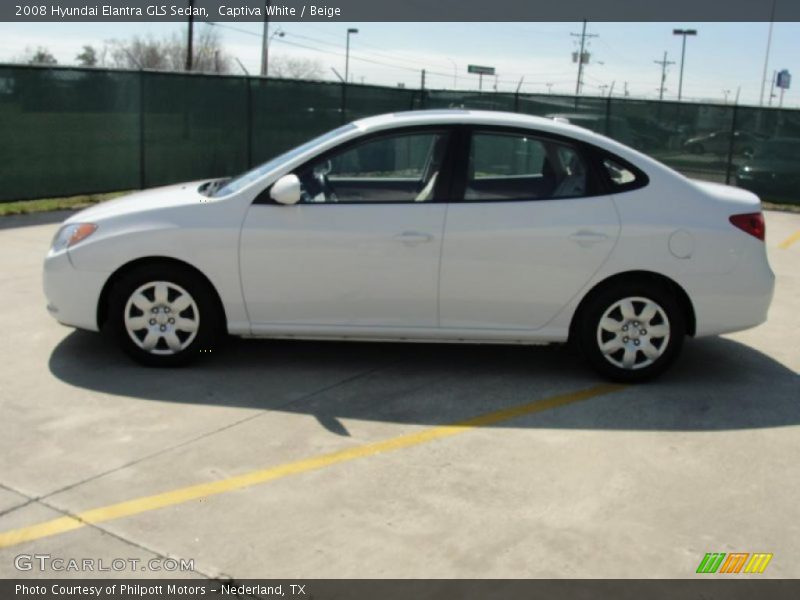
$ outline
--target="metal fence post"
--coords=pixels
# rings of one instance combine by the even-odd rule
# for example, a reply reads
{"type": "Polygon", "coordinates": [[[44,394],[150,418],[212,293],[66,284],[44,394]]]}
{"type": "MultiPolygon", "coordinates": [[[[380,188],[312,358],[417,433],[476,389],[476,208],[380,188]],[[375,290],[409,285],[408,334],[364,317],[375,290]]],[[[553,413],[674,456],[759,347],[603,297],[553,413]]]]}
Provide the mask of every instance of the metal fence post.
{"type": "Polygon", "coordinates": [[[732,172],[735,141],[735,136],[737,128],[738,104],[734,104],[731,122],[731,131],[727,158],[725,182],[729,186],[732,172]]]}
{"type": "Polygon", "coordinates": [[[253,78],[247,76],[245,80],[246,82],[246,110],[247,114],[246,123],[247,132],[246,137],[246,160],[248,169],[252,168],[253,164],[253,125],[254,123],[252,89],[253,78]]]}
{"type": "Polygon", "coordinates": [[[146,189],[146,167],[145,144],[145,92],[144,88],[145,84],[145,73],[143,69],[139,70],[139,117],[138,121],[139,131],[139,189],[146,189]]]}
{"type": "Polygon", "coordinates": [[[605,123],[605,135],[610,137],[610,132],[611,126],[610,128],[611,106],[611,98],[609,95],[606,100],[605,123]]]}
{"type": "Polygon", "coordinates": [[[341,123],[344,124],[347,122],[347,116],[346,118],[347,110],[347,82],[342,80],[341,103],[341,123]]]}

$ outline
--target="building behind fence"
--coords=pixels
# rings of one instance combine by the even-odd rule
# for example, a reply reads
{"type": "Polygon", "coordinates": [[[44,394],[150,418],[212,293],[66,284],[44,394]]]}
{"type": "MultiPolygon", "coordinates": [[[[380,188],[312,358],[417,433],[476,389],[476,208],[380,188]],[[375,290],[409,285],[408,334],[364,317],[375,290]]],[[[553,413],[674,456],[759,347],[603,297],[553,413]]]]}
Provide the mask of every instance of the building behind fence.
{"type": "Polygon", "coordinates": [[[559,116],[637,148],[691,177],[742,185],[760,193],[764,199],[800,203],[800,110],[559,95],[409,89],[322,82],[162,72],[0,65],[0,201],[144,188],[176,182],[230,175],[240,172],[341,123],[376,114],[417,109],[458,107],[519,112],[550,117],[559,116]]]}

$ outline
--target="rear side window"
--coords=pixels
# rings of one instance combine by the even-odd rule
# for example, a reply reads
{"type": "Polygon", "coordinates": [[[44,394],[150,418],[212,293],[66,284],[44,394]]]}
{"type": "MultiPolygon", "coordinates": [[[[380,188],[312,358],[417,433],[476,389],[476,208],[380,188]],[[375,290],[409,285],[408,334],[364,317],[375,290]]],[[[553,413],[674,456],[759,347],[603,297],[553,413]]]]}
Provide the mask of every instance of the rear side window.
{"type": "Polygon", "coordinates": [[[471,141],[466,186],[464,199],[470,201],[489,201],[530,200],[581,197],[587,195],[588,173],[584,159],[574,147],[565,143],[531,137],[523,134],[499,132],[474,132],[471,141]]]}

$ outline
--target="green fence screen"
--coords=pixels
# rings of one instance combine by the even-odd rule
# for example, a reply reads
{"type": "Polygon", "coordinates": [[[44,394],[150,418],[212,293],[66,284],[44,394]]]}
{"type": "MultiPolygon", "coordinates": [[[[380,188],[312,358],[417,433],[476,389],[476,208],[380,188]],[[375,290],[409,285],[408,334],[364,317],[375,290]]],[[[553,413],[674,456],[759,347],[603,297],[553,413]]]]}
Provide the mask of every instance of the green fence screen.
{"type": "Polygon", "coordinates": [[[0,65],[0,201],[133,189],[234,174],[343,123],[374,114],[429,108],[464,108],[511,111],[548,117],[563,117],[573,123],[604,134],[640,150],[691,177],[737,185],[756,191],[766,200],[800,203],[800,110],[594,97],[410,89],[251,77],[13,65],[0,65]]]}

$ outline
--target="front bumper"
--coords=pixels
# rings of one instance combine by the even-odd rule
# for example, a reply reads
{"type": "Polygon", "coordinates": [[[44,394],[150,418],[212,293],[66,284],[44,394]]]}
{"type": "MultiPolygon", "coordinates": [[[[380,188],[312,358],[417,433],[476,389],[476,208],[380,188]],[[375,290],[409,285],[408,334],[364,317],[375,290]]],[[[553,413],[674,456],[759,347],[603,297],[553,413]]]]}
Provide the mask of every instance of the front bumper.
{"type": "Polygon", "coordinates": [[[45,257],[43,273],[43,285],[46,298],[48,312],[60,323],[82,329],[98,331],[97,312],[99,299],[108,274],[76,270],[69,259],[68,251],[51,252],[45,257]]]}

